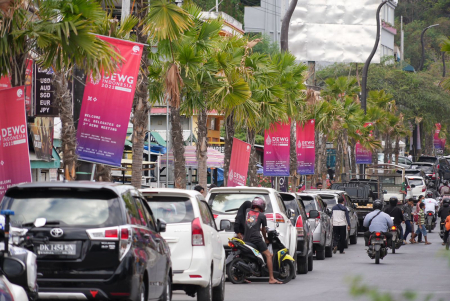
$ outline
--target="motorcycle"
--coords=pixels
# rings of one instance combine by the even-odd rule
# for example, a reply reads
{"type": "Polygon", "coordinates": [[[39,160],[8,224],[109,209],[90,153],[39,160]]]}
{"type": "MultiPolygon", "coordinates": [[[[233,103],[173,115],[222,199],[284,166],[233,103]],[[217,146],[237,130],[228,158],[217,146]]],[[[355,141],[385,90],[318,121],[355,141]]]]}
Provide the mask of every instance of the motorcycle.
{"type": "Polygon", "coordinates": [[[391,227],[390,232],[392,235],[392,246],[391,244],[392,253],[395,254],[396,249],[399,249],[403,244],[403,242],[401,238],[400,237],[400,231],[399,227],[398,227],[394,225],[394,226],[391,227]]]}
{"type": "Polygon", "coordinates": [[[375,259],[375,264],[379,264],[380,259],[383,259],[387,254],[388,253],[387,248],[388,248],[386,236],[381,232],[373,232],[370,234],[369,241],[369,247],[367,251],[368,254],[371,259],[375,259]]]}
{"type": "MultiPolygon", "coordinates": [[[[241,240],[237,238],[230,238],[228,244],[232,250],[226,261],[228,278],[234,284],[241,284],[249,277],[268,277],[269,275],[268,268],[263,255],[257,250],[255,245],[241,240]]],[[[294,277],[296,272],[294,265],[295,260],[290,256],[288,250],[278,238],[279,234],[276,230],[268,230],[267,232],[269,243],[268,247],[272,254],[273,266],[273,273],[275,278],[282,283],[287,283],[294,277]]]]}
{"type": "Polygon", "coordinates": [[[430,211],[427,211],[426,214],[426,229],[431,233],[432,231],[435,227],[434,212],[430,211]]]}

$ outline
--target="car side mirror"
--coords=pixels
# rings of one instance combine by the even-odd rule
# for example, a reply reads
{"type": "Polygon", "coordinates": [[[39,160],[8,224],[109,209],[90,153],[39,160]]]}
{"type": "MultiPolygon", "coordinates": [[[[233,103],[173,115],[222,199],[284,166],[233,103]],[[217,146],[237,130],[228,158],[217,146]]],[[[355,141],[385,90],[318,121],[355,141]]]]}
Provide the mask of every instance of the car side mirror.
{"type": "Polygon", "coordinates": [[[231,230],[231,222],[228,220],[221,220],[220,225],[220,231],[224,231],[231,230]]]}
{"type": "Polygon", "coordinates": [[[166,227],[167,223],[163,220],[161,219],[157,219],[157,232],[161,233],[166,231],[166,227]]]}
{"type": "Polygon", "coordinates": [[[288,209],[287,214],[288,218],[290,219],[294,219],[295,217],[295,211],[292,209],[288,209]]]}
{"type": "Polygon", "coordinates": [[[320,216],[318,211],[316,210],[310,210],[309,214],[309,218],[313,219],[314,218],[318,218],[320,216]]]}
{"type": "Polygon", "coordinates": [[[21,261],[15,258],[11,257],[4,257],[3,260],[3,265],[2,269],[5,274],[9,279],[21,276],[24,273],[25,269],[25,264],[21,261]]]}
{"type": "Polygon", "coordinates": [[[46,218],[37,218],[34,223],[34,227],[37,228],[39,228],[45,226],[46,222],[46,218]]]}

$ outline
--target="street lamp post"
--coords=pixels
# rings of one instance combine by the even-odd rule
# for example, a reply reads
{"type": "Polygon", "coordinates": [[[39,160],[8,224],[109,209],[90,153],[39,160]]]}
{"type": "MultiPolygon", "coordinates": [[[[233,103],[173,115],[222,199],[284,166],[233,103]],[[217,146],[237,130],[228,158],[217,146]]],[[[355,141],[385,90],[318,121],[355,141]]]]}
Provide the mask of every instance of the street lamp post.
{"type": "Polygon", "coordinates": [[[433,27],[435,27],[439,25],[440,24],[435,24],[427,27],[423,30],[421,34],[421,38],[422,54],[420,64],[418,68],[418,71],[421,71],[423,67],[424,61],[425,50],[424,45],[424,35],[427,30],[433,27]]]}

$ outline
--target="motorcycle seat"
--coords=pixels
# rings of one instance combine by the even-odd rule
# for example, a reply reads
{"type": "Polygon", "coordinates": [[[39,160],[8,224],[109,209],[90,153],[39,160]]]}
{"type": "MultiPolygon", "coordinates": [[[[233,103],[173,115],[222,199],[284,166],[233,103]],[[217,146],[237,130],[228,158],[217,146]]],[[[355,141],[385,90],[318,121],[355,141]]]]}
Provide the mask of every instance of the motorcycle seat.
{"type": "Polygon", "coordinates": [[[245,244],[253,248],[257,249],[259,248],[255,245],[249,242],[245,242],[245,244]]]}

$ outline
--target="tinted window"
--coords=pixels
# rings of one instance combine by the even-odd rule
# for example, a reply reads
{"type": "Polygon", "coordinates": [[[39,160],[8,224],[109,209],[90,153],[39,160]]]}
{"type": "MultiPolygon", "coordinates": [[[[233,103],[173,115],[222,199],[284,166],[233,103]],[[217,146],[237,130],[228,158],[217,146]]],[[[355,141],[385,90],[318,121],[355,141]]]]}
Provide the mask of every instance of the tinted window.
{"type": "Polygon", "coordinates": [[[410,185],[420,186],[425,185],[422,179],[408,179],[409,186],[410,185]]]}
{"type": "Polygon", "coordinates": [[[411,164],[411,169],[415,169],[424,171],[426,173],[432,173],[433,171],[433,166],[429,165],[418,165],[413,164],[412,166],[411,164]]]}
{"type": "Polygon", "coordinates": [[[129,192],[127,192],[122,195],[122,197],[125,203],[126,211],[127,215],[128,223],[135,225],[142,225],[141,218],[140,216],[133,197],[131,196],[129,192]]]}
{"type": "Polygon", "coordinates": [[[149,205],[156,219],[163,219],[167,223],[190,223],[194,218],[194,214],[191,201],[189,198],[185,197],[160,196],[158,195],[154,196],[150,195],[150,196],[145,195],[149,205]]]}
{"type": "Polygon", "coordinates": [[[148,226],[154,230],[156,230],[156,222],[151,210],[146,200],[141,200],[144,208],[144,213],[148,221],[148,226]]]}
{"type": "Polygon", "coordinates": [[[141,198],[135,197],[135,202],[138,209],[138,213],[139,219],[141,223],[141,225],[149,227],[150,226],[148,223],[147,218],[145,213],[145,209],[143,206],[141,198]]]}
{"type": "Polygon", "coordinates": [[[433,157],[420,157],[418,161],[419,162],[435,163],[436,163],[437,159],[433,157]]]}
{"type": "Polygon", "coordinates": [[[440,162],[440,164],[447,167],[448,163],[447,160],[443,159],[442,159],[438,161],[440,162]]]}
{"type": "Polygon", "coordinates": [[[215,224],[213,216],[212,216],[208,207],[207,203],[203,201],[197,200],[199,207],[199,208],[203,223],[208,225],[212,227],[213,228],[215,228],[215,224]]]}
{"type": "Polygon", "coordinates": [[[330,209],[333,208],[331,207],[337,204],[337,200],[336,200],[335,196],[331,195],[320,195],[323,201],[327,204],[330,209]]]}
{"type": "Polygon", "coordinates": [[[268,194],[257,194],[235,193],[213,193],[209,200],[209,204],[214,212],[226,213],[235,214],[241,205],[246,201],[252,201],[255,197],[259,197],[265,200],[266,204],[266,208],[265,213],[272,213],[273,211],[269,196],[268,194]]]}
{"type": "Polygon", "coordinates": [[[278,204],[279,207],[281,212],[286,214],[286,207],[280,195],[278,194],[277,193],[276,197],[278,204]]]}
{"type": "Polygon", "coordinates": [[[302,195],[301,197],[303,201],[303,203],[305,207],[305,210],[308,214],[310,210],[317,210],[316,205],[316,204],[313,197],[309,196],[306,196],[302,195]]]}
{"type": "Polygon", "coordinates": [[[68,197],[60,198],[56,197],[38,198],[14,198],[4,197],[2,204],[2,209],[9,209],[14,211],[15,215],[11,217],[11,223],[15,226],[19,227],[25,223],[33,223],[36,218],[45,218],[49,221],[59,221],[61,226],[94,226],[105,227],[116,226],[122,224],[121,212],[118,199],[111,199],[109,200],[68,197]]]}

